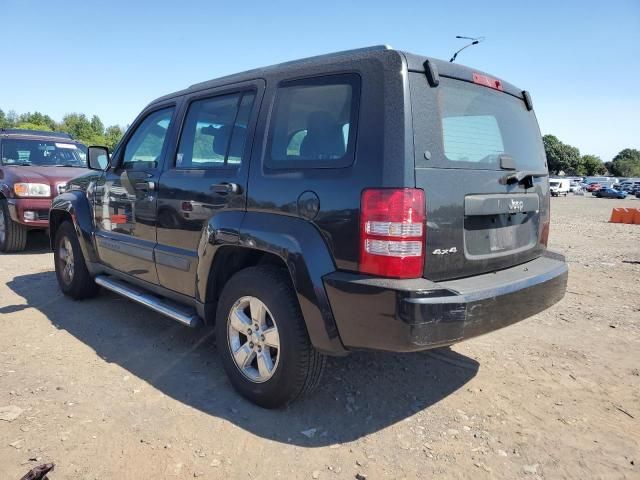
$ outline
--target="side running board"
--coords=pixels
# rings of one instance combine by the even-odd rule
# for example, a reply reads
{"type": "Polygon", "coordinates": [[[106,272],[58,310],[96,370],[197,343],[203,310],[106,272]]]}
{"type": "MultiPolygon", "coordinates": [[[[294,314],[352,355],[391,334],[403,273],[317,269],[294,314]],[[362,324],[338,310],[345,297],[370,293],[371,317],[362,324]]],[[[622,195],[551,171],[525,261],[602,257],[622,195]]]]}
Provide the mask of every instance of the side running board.
{"type": "Polygon", "coordinates": [[[174,303],[164,299],[145,292],[134,287],[123,281],[121,281],[102,275],[95,277],[95,282],[99,285],[105,288],[134,301],[170,318],[190,327],[198,326],[201,322],[200,317],[194,312],[189,312],[186,307],[179,307],[174,303]]]}

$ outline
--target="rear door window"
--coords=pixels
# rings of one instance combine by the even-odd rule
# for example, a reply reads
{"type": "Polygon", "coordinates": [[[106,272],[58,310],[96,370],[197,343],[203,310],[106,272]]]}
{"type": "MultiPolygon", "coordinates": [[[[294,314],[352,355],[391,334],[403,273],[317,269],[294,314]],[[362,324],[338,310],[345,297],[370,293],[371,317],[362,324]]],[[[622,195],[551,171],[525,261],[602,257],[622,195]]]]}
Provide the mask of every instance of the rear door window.
{"type": "Polygon", "coordinates": [[[266,159],[266,165],[271,168],[333,168],[351,165],[354,158],[358,108],[360,89],[360,76],[353,74],[320,77],[286,82],[278,88],[271,121],[266,159]]]}

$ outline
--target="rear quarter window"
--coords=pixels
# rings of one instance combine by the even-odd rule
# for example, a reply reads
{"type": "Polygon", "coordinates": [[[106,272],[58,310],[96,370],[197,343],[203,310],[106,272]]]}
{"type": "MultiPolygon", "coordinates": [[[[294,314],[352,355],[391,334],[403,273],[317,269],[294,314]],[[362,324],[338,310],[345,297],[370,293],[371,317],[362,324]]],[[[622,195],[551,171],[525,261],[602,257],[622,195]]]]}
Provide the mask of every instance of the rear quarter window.
{"type": "Polygon", "coordinates": [[[270,123],[265,165],[271,169],[286,168],[290,169],[311,168],[337,168],[351,165],[354,159],[360,91],[360,77],[355,74],[343,74],[303,79],[282,83],[277,90],[270,123]]]}

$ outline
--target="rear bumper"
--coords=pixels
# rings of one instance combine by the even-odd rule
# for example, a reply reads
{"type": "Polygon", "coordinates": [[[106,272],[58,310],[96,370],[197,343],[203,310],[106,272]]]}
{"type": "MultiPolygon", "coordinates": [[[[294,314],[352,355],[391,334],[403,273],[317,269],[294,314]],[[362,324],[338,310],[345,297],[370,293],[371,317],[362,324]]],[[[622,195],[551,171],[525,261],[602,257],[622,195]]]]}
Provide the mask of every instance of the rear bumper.
{"type": "Polygon", "coordinates": [[[49,224],[49,211],[53,200],[45,198],[41,199],[22,198],[20,199],[12,199],[8,200],[8,204],[10,215],[13,221],[30,227],[39,228],[48,228],[49,224]],[[29,220],[25,219],[25,212],[34,212],[35,220],[29,220]]]}
{"type": "Polygon", "coordinates": [[[548,251],[544,256],[516,267],[462,279],[435,283],[425,279],[402,280],[382,279],[354,274],[335,272],[324,277],[325,286],[342,341],[347,349],[366,349],[396,351],[415,351],[448,345],[489,332],[517,322],[542,311],[559,301],[565,294],[568,270],[563,256],[548,251]]]}

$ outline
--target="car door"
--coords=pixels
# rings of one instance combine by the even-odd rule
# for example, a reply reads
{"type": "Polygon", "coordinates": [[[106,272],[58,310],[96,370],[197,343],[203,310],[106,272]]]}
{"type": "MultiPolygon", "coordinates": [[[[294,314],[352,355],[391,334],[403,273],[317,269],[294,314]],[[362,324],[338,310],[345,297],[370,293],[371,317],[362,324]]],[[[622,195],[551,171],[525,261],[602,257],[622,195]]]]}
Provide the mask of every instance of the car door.
{"type": "Polygon", "coordinates": [[[156,222],[157,186],[167,148],[171,137],[176,106],[172,104],[154,108],[141,116],[114,154],[110,167],[105,173],[102,183],[96,190],[95,214],[96,224],[96,244],[101,261],[108,267],[145,281],[157,284],[158,278],[154,260],[154,249],[156,242],[156,222]]]}
{"type": "Polygon", "coordinates": [[[197,93],[187,98],[184,119],[174,153],[168,161],[159,183],[158,202],[157,245],[155,251],[156,265],[160,284],[169,289],[190,296],[195,296],[198,247],[209,220],[222,212],[236,211],[240,214],[246,210],[246,195],[250,153],[258,106],[264,89],[264,81],[259,80],[197,93]]]}

